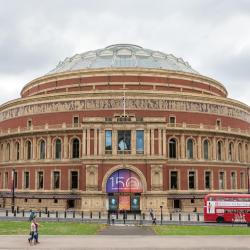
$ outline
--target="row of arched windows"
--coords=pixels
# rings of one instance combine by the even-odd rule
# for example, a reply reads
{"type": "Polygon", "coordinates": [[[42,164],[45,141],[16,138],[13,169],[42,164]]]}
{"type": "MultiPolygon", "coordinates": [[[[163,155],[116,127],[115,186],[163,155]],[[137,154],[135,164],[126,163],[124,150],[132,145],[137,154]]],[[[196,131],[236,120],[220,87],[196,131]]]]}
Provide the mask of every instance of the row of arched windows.
{"type": "MultiPolygon", "coordinates": [[[[226,150],[225,146],[226,144],[221,140],[216,141],[216,149],[214,149],[210,140],[208,139],[204,139],[201,144],[201,149],[199,149],[196,142],[194,138],[188,138],[186,141],[186,153],[185,158],[190,159],[196,159],[198,150],[202,150],[201,151],[201,158],[205,160],[212,160],[212,155],[216,154],[216,160],[220,161],[221,160],[237,161],[241,162],[245,161],[248,162],[248,145],[240,142],[238,143],[232,142],[232,141],[228,143],[228,147],[226,150]],[[243,152],[243,147],[245,147],[244,150],[246,152],[243,152]]],[[[1,160],[9,161],[12,157],[15,160],[20,160],[20,142],[16,141],[14,145],[14,150],[11,149],[10,143],[7,143],[4,151],[4,144],[1,144],[0,149],[2,158],[1,160]],[[11,157],[11,153],[13,151],[15,155],[11,157]],[[3,155],[5,156],[3,160],[3,155]]],[[[168,141],[168,158],[173,159],[180,159],[180,144],[178,138],[170,138],[168,141]]],[[[73,138],[70,142],[70,158],[80,158],[80,140],[77,138],[73,138]]],[[[52,158],[55,159],[61,159],[63,150],[62,149],[62,139],[58,138],[53,141],[52,158]]],[[[42,139],[37,143],[38,147],[34,150],[38,153],[37,158],[42,160],[47,158],[46,140],[42,139]]],[[[33,145],[31,140],[27,140],[24,144],[24,159],[30,160],[33,159],[33,145]]]]}
{"type": "MultiPolygon", "coordinates": [[[[56,159],[61,159],[63,155],[62,154],[62,148],[63,144],[61,139],[58,138],[54,141],[53,146],[53,158],[56,159]]],[[[80,142],[78,138],[75,138],[71,140],[71,151],[70,149],[71,154],[71,158],[79,158],[80,154],[80,142]]],[[[42,159],[40,160],[46,159],[47,155],[46,146],[46,141],[42,138],[38,143],[37,154],[38,152],[38,159],[42,159]]],[[[27,140],[24,144],[24,159],[29,160],[33,159],[33,145],[31,141],[27,140]]],[[[4,154],[5,156],[5,160],[8,161],[11,159],[11,147],[9,142],[6,146],[6,150],[5,154],[3,153],[4,149],[3,148],[3,144],[1,144],[1,149],[0,147],[2,158],[4,154]]],[[[13,153],[14,151],[14,157],[13,155],[14,160],[20,160],[20,142],[16,142],[15,141],[13,153]]]]}
{"type": "MultiPolygon", "coordinates": [[[[243,160],[248,161],[248,146],[249,145],[245,144],[245,153],[244,155],[243,152],[243,144],[241,143],[235,144],[237,143],[229,142],[228,146],[228,150],[226,150],[224,143],[222,140],[220,140],[216,142],[216,160],[227,160],[231,161],[236,160],[240,162],[245,161],[243,160]],[[236,147],[238,151],[234,154],[236,147]],[[244,160],[244,156],[245,154],[245,159],[244,160]],[[228,155],[225,154],[227,153],[228,155]]],[[[178,141],[176,138],[171,138],[168,143],[168,157],[171,159],[175,159],[180,158],[178,152],[179,152],[178,141]]],[[[186,158],[189,159],[194,159],[196,158],[196,154],[198,149],[195,141],[193,138],[189,138],[186,142],[186,158]]],[[[212,158],[212,151],[213,149],[211,143],[208,139],[204,139],[201,146],[202,159],[207,160],[211,160],[212,158]]]]}

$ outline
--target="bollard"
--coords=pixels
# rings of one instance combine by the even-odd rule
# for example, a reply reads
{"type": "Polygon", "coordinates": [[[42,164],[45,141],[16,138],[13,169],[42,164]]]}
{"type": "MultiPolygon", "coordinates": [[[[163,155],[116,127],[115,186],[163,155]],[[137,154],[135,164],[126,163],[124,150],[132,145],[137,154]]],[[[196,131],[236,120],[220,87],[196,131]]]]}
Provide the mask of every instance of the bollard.
{"type": "Polygon", "coordinates": [[[181,214],[179,212],[179,221],[181,221],[181,214]]]}
{"type": "Polygon", "coordinates": [[[143,220],[145,220],[145,213],[143,213],[143,220]]]}
{"type": "Polygon", "coordinates": [[[134,220],[136,220],[136,213],[134,213],[134,220]]]}
{"type": "Polygon", "coordinates": [[[6,215],[8,218],[8,210],[6,210],[6,215]]]}
{"type": "Polygon", "coordinates": [[[50,215],[50,212],[48,210],[47,212],[47,216],[49,219],[50,215]]]}
{"type": "Polygon", "coordinates": [[[92,220],[92,210],[90,213],[90,217],[92,220]]]}
{"type": "Polygon", "coordinates": [[[58,218],[58,211],[56,211],[56,218],[58,218]]]}
{"type": "Polygon", "coordinates": [[[39,216],[41,219],[41,209],[39,212],[39,216]]]}
{"type": "Polygon", "coordinates": [[[25,214],[25,211],[23,209],[22,211],[22,215],[24,218],[25,214]]]}
{"type": "Polygon", "coordinates": [[[82,210],[81,215],[82,221],[84,218],[84,212],[82,210]]]}
{"type": "Polygon", "coordinates": [[[75,211],[73,211],[73,218],[75,218],[75,211]]]}
{"type": "Polygon", "coordinates": [[[65,210],[64,214],[64,218],[67,218],[67,212],[65,210]]]}
{"type": "Polygon", "coordinates": [[[188,221],[192,220],[191,219],[190,214],[188,214],[188,221]]]}
{"type": "Polygon", "coordinates": [[[118,211],[116,214],[116,218],[118,221],[118,211]]]}
{"type": "Polygon", "coordinates": [[[101,212],[99,212],[99,219],[101,219],[101,212]]]}
{"type": "Polygon", "coordinates": [[[14,217],[16,217],[16,210],[14,210],[14,217]]]}
{"type": "Polygon", "coordinates": [[[172,213],[170,213],[169,217],[170,215],[170,221],[172,221],[172,213]]]}
{"type": "Polygon", "coordinates": [[[200,220],[199,213],[197,213],[197,220],[199,223],[200,220]]]}

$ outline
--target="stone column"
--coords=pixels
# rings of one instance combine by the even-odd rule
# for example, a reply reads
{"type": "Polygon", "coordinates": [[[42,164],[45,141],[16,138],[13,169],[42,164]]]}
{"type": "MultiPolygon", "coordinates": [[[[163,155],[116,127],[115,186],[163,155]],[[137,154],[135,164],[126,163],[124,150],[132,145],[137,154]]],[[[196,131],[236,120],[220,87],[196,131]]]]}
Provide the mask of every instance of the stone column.
{"type": "Polygon", "coordinates": [[[134,128],[131,132],[131,153],[132,155],[136,155],[136,131],[134,128]]]}
{"type": "Polygon", "coordinates": [[[23,160],[24,158],[24,142],[23,137],[21,137],[20,142],[20,160],[23,160]]]}
{"type": "Polygon", "coordinates": [[[97,140],[98,142],[97,134],[97,130],[95,127],[94,132],[94,154],[96,157],[97,153],[97,140]]]}
{"type": "Polygon", "coordinates": [[[199,160],[201,160],[202,156],[202,149],[201,136],[198,136],[197,143],[197,153],[198,151],[197,158],[199,160]]]}
{"type": "Polygon", "coordinates": [[[32,155],[33,153],[32,157],[34,161],[35,160],[37,159],[37,150],[38,152],[37,148],[38,150],[37,144],[37,140],[35,136],[33,138],[32,147],[33,145],[33,150],[32,155]]]}
{"type": "Polygon", "coordinates": [[[229,141],[227,137],[225,140],[225,145],[224,156],[224,160],[226,161],[230,160],[228,159],[228,155],[229,141]]]}
{"type": "MultiPolygon", "coordinates": [[[[164,127],[163,132],[163,141],[162,139],[163,147],[163,153],[162,151],[163,156],[166,156],[167,155],[166,148],[167,141],[166,140],[166,130],[164,127]]],[[[178,153],[178,150],[177,151],[178,153]]]]}
{"type": "Polygon", "coordinates": [[[145,153],[146,155],[150,155],[150,136],[149,129],[145,129],[145,140],[144,138],[145,146],[145,153]]]}
{"type": "Polygon", "coordinates": [[[216,139],[217,138],[213,137],[212,142],[212,153],[213,151],[212,156],[212,160],[216,160],[216,152],[217,150],[216,139]]]}
{"type": "Polygon", "coordinates": [[[15,149],[14,145],[15,147],[14,142],[15,141],[11,140],[10,145],[10,161],[12,161],[16,159],[15,155],[16,153],[16,147],[15,149]]]}
{"type": "Polygon", "coordinates": [[[117,130],[112,130],[112,155],[117,155],[117,130]]]}
{"type": "Polygon", "coordinates": [[[181,134],[180,142],[181,146],[180,145],[181,151],[181,159],[185,159],[186,157],[186,153],[185,150],[186,152],[185,148],[186,150],[185,142],[185,138],[184,134],[181,134]]]}
{"type": "Polygon", "coordinates": [[[151,145],[151,155],[154,155],[154,129],[149,130],[151,131],[151,139],[150,137],[151,145]]]}
{"type": "Polygon", "coordinates": [[[52,150],[51,145],[51,136],[48,136],[47,139],[47,159],[51,159],[52,154],[51,153],[51,148],[52,150]]]}
{"type": "Polygon", "coordinates": [[[159,151],[158,149],[159,155],[162,155],[162,129],[158,129],[158,145],[159,151]]]}
{"type": "Polygon", "coordinates": [[[64,145],[63,143],[64,147],[64,152],[63,157],[64,159],[68,159],[69,157],[69,146],[68,137],[66,134],[64,137],[64,145]]]}
{"type": "Polygon", "coordinates": [[[104,139],[103,141],[104,137],[104,131],[101,129],[99,129],[99,155],[103,155],[104,143],[104,139]]]}
{"type": "Polygon", "coordinates": [[[88,127],[87,132],[87,154],[89,157],[90,153],[90,130],[88,127]]]}
{"type": "Polygon", "coordinates": [[[86,154],[86,129],[83,129],[82,138],[82,156],[85,156],[86,154]]]}

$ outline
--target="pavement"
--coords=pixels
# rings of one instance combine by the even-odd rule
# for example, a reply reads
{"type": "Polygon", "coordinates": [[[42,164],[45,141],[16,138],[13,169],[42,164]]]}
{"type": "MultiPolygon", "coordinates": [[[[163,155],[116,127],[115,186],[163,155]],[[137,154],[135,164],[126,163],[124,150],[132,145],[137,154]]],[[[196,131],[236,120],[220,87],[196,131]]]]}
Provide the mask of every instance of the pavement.
{"type": "Polygon", "coordinates": [[[250,236],[174,236],[150,236],[148,235],[144,236],[140,235],[114,236],[109,235],[87,236],[41,236],[40,239],[41,243],[34,246],[30,246],[27,240],[27,236],[0,236],[0,249],[11,250],[29,249],[38,250],[67,250],[118,250],[158,250],[167,249],[184,250],[182,249],[195,250],[243,250],[250,249],[250,236]]]}

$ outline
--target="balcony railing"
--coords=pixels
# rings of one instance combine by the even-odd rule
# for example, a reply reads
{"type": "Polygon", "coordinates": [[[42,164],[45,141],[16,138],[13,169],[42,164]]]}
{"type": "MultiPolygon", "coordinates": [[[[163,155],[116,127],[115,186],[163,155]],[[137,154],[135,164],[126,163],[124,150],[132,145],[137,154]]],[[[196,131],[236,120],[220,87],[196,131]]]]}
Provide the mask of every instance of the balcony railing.
{"type": "MultiPolygon", "coordinates": [[[[198,130],[203,131],[220,132],[238,134],[249,136],[250,136],[250,129],[248,130],[242,130],[239,128],[224,127],[213,125],[196,124],[178,123],[167,123],[163,124],[162,125],[169,129],[180,130],[178,129],[185,130],[198,130]]],[[[61,124],[47,124],[36,126],[25,127],[21,127],[10,129],[1,129],[0,132],[0,136],[5,136],[10,134],[14,134],[27,133],[31,131],[33,132],[36,131],[45,131],[52,130],[79,129],[83,128],[81,124],[68,123],[70,124],[64,123],[61,124]]]]}

